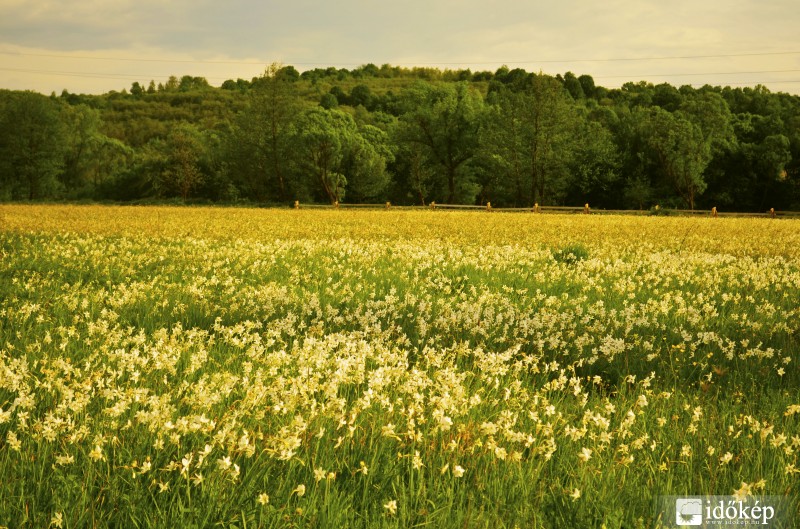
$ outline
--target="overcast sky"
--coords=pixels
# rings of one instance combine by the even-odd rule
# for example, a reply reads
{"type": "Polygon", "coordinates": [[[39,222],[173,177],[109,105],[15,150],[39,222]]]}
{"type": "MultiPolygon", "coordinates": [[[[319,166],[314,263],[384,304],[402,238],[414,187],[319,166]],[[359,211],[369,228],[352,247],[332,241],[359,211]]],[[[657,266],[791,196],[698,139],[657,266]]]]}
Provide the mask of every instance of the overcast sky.
{"type": "Polygon", "coordinates": [[[628,81],[695,85],[766,86],[773,92],[800,93],[800,5],[797,0],[465,0],[294,0],[288,1],[264,0],[0,0],[0,88],[37,90],[43,92],[101,93],[130,87],[132,81],[162,83],[171,75],[204,76],[215,87],[227,79],[258,77],[272,61],[293,65],[299,70],[331,66],[353,68],[366,63],[495,71],[502,64],[552,74],[567,72],[592,75],[599,86],[617,87],[628,81]]]}

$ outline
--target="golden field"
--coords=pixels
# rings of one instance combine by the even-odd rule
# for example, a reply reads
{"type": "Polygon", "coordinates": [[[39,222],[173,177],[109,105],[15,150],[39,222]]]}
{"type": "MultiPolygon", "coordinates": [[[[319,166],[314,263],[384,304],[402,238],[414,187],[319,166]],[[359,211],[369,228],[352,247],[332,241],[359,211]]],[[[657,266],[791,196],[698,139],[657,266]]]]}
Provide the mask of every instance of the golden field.
{"type": "Polygon", "coordinates": [[[797,515],[800,434],[800,345],[800,221],[789,220],[423,211],[276,210],[272,209],[4,205],[0,207],[0,490],[0,525],[12,527],[85,526],[196,527],[667,527],[653,508],[657,496],[689,494],[764,494],[786,497],[797,515]]]}

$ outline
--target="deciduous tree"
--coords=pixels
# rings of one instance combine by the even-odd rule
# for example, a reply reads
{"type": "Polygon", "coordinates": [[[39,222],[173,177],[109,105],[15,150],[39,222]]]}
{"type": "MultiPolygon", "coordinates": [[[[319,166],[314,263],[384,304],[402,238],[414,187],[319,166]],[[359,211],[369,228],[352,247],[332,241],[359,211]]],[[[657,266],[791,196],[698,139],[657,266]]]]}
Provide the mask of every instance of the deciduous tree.
{"type": "Polygon", "coordinates": [[[180,196],[184,201],[202,184],[204,175],[201,169],[201,161],[205,156],[205,151],[200,132],[194,127],[190,125],[182,125],[171,130],[165,142],[165,160],[164,165],[156,181],[156,188],[162,196],[180,196]]]}
{"type": "Polygon", "coordinates": [[[265,71],[264,75],[254,82],[248,94],[248,105],[236,118],[229,142],[230,165],[242,187],[249,190],[249,194],[260,201],[273,200],[287,201],[296,197],[298,184],[290,180],[289,166],[293,156],[290,144],[294,123],[301,113],[303,105],[292,88],[293,76],[275,62],[265,71]]]}
{"type": "Polygon", "coordinates": [[[482,98],[463,81],[452,84],[433,85],[429,84],[418,84],[406,94],[406,109],[400,120],[398,131],[399,141],[418,145],[426,157],[437,166],[444,175],[445,191],[442,196],[446,202],[473,202],[477,190],[472,182],[472,176],[468,166],[477,151],[479,135],[480,118],[484,108],[482,98]]]}
{"type": "Polygon", "coordinates": [[[687,206],[693,211],[697,197],[705,191],[707,184],[702,174],[712,157],[710,144],[706,139],[700,126],[691,121],[681,113],[672,114],[658,107],[653,107],[648,110],[639,112],[641,130],[653,155],[657,161],[664,177],[684,200],[687,206]]]}
{"type": "Polygon", "coordinates": [[[32,92],[17,92],[1,91],[0,96],[0,187],[7,198],[33,200],[55,195],[59,187],[58,176],[64,167],[64,156],[67,148],[66,133],[61,116],[62,107],[58,101],[32,92]]]}
{"type": "Polygon", "coordinates": [[[579,118],[576,108],[560,82],[554,78],[541,74],[533,77],[526,89],[520,92],[502,91],[499,97],[499,105],[487,123],[488,130],[484,134],[483,149],[489,151],[497,168],[502,171],[514,192],[514,202],[518,205],[542,204],[556,201],[560,197],[567,185],[570,162],[578,147],[579,118]]]}

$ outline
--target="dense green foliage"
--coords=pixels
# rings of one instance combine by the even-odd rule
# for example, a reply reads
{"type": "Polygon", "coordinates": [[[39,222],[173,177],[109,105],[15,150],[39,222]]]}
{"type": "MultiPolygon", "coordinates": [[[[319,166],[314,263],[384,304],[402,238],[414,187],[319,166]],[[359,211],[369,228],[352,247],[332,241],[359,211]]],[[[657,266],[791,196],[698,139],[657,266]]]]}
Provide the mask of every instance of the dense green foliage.
{"type": "Polygon", "coordinates": [[[216,89],[200,77],[173,77],[164,85],[132,83],[131,89],[94,96],[64,93],[47,97],[31,92],[0,91],[0,200],[70,199],[251,201],[260,203],[323,202],[391,202],[396,204],[455,203],[526,207],[534,205],[580,205],[587,202],[598,208],[717,207],[730,210],[800,209],[800,96],[769,92],[766,88],[674,87],[668,84],[628,83],[616,90],[596,86],[591,76],[568,73],[554,77],[503,67],[493,73],[367,65],[354,69],[315,69],[300,73],[292,66],[271,65],[260,78],[229,80],[216,89]]]}

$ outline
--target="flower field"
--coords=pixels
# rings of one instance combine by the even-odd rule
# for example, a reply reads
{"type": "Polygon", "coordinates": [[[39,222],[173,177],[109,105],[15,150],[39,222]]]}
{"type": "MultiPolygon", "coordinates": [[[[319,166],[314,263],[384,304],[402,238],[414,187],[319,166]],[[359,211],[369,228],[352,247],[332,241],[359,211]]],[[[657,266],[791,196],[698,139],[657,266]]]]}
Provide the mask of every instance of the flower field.
{"type": "Polygon", "coordinates": [[[800,477],[800,221],[432,211],[366,211],[6,205],[0,213],[0,527],[337,527],[660,528],[653,504],[658,495],[759,494],[788,497],[797,513],[800,477]]]}

